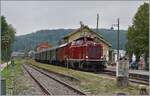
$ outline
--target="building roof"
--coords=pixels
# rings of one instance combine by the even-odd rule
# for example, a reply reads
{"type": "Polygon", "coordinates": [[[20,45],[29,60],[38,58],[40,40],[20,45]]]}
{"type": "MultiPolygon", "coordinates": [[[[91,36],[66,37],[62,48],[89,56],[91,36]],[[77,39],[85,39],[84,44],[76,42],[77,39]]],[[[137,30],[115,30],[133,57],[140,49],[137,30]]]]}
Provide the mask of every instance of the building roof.
{"type": "Polygon", "coordinates": [[[71,36],[72,35],[76,34],[75,33],[80,31],[86,28],[87,29],[91,32],[92,32],[97,35],[98,39],[99,39],[110,47],[111,47],[111,45],[108,41],[104,40],[105,39],[101,36],[103,35],[101,35],[96,32],[95,32],[86,25],[86,27],[84,24],[84,26],[77,29],[64,37],[62,38],[65,39],[71,36]]]}
{"type": "Polygon", "coordinates": [[[48,42],[43,42],[41,43],[40,43],[36,46],[39,47],[44,47],[47,46],[45,47],[49,46],[48,42]]]}

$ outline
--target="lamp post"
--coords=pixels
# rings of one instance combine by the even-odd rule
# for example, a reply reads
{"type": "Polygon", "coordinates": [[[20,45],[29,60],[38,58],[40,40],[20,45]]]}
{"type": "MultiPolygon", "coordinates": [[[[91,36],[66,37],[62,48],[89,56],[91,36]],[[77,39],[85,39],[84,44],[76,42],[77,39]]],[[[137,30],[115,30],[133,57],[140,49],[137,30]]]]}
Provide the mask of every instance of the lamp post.
{"type": "MultiPolygon", "coordinates": [[[[29,42],[34,42],[35,44],[35,48],[37,46],[38,42],[37,40],[34,40],[30,38],[26,38],[24,39],[31,41],[29,42]]],[[[28,52],[30,48],[28,48],[32,46],[30,46],[25,50],[28,52]]],[[[26,45],[25,47],[28,46],[26,42],[25,46],[26,45]]],[[[31,49],[32,49],[32,48],[31,47],[31,49]]],[[[34,49],[33,48],[33,50],[34,50],[34,49]]]]}
{"type": "Polygon", "coordinates": [[[119,17],[117,21],[118,21],[118,22],[117,26],[118,24],[117,28],[118,26],[117,37],[117,60],[119,60],[119,25],[120,21],[119,23],[119,17]]]}
{"type": "MultiPolygon", "coordinates": [[[[113,26],[116,26],[118,30],[117,31],[116,38],[117,36],[116,41],[117,55],[117,63],[116,61],[117,64],[116,69],[116,73],[117,85],[120,87],[127,87],[128,85],[128,63],[129,63],[127,59],[125,58],[120,59],[122,58],[118,58],[120,57],[119,54],[119,34],[120,30],[119,29],[120,25],[119,18],[117,20],[117,24],[113,24],[113,26]]],[[[113,29],[113,27],[110,28],[113,29]]]]}
{"type": "Polygon", "coordinates": [[[116,36],[117,38],[116,37],[116,42],[117,54],[117,62],[119,59],[119,39],[120,27],[119,29],[120,25],[120,22],[118,17],[117,22],[117,24],[113,24],[111,28],[113,31],[114,27],[117,27],[118,28],[116,36]]]}
{"type": "Polygon", "coordinates": [[[99,22],[98,24],[99,18],[99,14],[97,14],[97,26],[96,29],[98,34],[98,30],[99,22]]]}

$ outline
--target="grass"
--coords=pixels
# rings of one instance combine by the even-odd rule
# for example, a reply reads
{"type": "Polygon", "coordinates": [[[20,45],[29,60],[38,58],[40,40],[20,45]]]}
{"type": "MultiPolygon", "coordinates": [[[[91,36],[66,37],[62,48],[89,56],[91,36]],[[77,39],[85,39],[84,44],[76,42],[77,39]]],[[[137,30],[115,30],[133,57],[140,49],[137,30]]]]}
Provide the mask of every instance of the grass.
{"type": "Polygon", "coordinates": [[[5,78],[6,82],[6,94],[11,94],[10,90],[11,91],[9,88],[12,88],[12,77],[10,76],[14,76],[14,80],[23,74],[21,67],[22,61],[22,59],[16,59],[14,60],[15,64],[13,67],[11,64],[10,64],[4,68],[2,72],[1,73],[1,77],[4,78],[5,78]],[[13,70],[14,68],[14,72],[13,70]]]}
{"type": "Polygon", "coordinates": [[[45,69],[51,71],[57,72],[63,74],[72,76],[80,80],[80,83],[77,83],[79,88],[85,92],[90,93],[88,94],[101,95],[111,95],[115,94],[119,92],[123,92],[129,95],[138,95],[139,91],[138,87],[137,85],[133,85],[131,84],[126,88],[120,88],[116,86],[116,80],[111,78],[108,76],[103,76],[96,74],[88,72],[76,71],[77,70],[68,69],[63,67],[51,65],[38,63],[33,60],[28,60],[27,62],[28,64],[32,64],[45,69]]]}

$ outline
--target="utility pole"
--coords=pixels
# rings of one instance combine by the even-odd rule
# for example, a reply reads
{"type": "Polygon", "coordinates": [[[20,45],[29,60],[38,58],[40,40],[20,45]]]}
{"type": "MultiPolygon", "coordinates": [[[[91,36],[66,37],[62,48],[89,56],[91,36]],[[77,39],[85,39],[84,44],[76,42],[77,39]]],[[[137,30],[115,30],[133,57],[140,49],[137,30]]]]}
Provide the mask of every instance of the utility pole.
{"type": "MultiPolygon", "coordinates": [[[[129,63],[126,57],[125,57],[121,59],[120,60],[119,51],[119,38],[120,28],[119,30],[120,26],[120,22],[118,17],[117,22],[117,24],[114,24],[112,25],[117,27],[116,39],[116,43],[117,55],[116,70],[116,74],[117,84],[119,87],[127,87],[128,85],[128,72],[129,66],[128,68],[129,63]]],[[[114,29],[112,26],[111,29],[114,29]]]]}
{"type": "Polygon", "coordinates": [[[117,73],[117,85],[120,87],[127,87],[128,85],[128,67],[129,63],[126,57],[125,57],[121,59],[120,60],[119,51],[119,39],[120,41],[119,37],[120,29],[119,30],[120,26],[120,22],[118,17],[117,22],[117,28],[118,26],[117,35],[117,69],[116,67],[117,71],[116,69],[117,73]]]}
{"type": "Polygon", "coordinates": [[[119,39],[120,27],[120,21],[118,17],[117,22],[117,24],[112,24],[111,30],[114,30],[114,27],[117,27],[116,38],[116,43],[117,55],[117,61],[119,61],[119,39]]]}
{"type": "Polygon", "coordinates": [[[117,61],[119,61],[119,32],[120,30],[119,29],[120,25],[119,27],[120,23],[119,25],[120,21],[119,23],[119,17],[117,20],[118,24],[117,25],[118,29],[117,34],[117,61]]]}
{"type": "Polygon", "coordinates": [[[97,14],[97,26],[96,29],[98,34],[98,28],[99,22],[98,24],[99,20],[99,14],[97,14]]]}

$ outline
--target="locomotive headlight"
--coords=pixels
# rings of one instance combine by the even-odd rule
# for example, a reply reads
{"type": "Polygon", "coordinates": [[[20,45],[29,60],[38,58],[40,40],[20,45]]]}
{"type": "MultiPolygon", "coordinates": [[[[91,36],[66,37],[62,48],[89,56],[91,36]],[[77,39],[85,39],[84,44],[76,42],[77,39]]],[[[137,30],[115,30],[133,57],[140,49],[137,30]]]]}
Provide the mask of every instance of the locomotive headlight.
{"type": "Polygon", "coordinates": [[[88,58],[88,56],[85,57],[88,58]]]}

